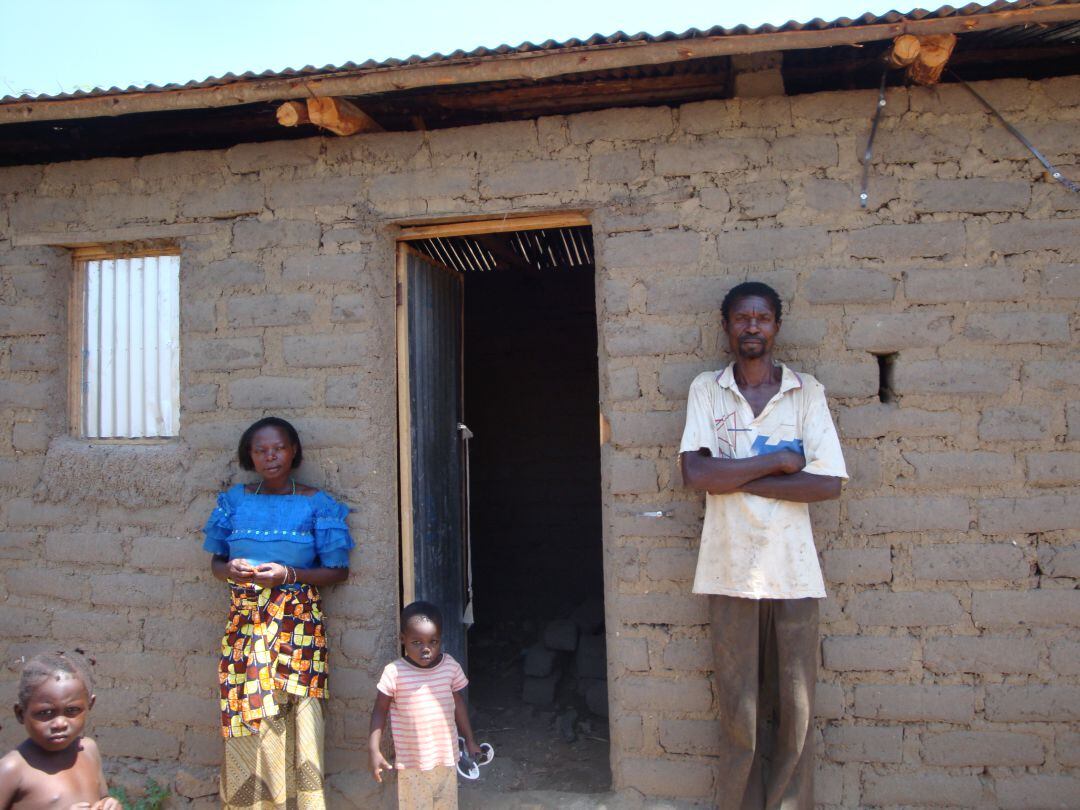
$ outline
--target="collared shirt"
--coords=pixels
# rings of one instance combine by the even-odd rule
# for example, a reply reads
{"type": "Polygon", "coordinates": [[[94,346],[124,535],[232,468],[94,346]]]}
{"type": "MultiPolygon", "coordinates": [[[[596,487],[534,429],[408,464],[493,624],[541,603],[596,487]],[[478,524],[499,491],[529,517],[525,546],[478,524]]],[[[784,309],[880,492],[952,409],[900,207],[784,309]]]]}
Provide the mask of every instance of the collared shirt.
{"type": "MultiPolygon", "coordinates": [[[[693,592],[751,598],[790,599],[826,596],[813,538],[807,504],[736,492],[718,495],[706,494],[706,508],[693,592]]],[[[695,452],[704,447],[717,458],[741,459],[789,448],[803,453],[806,460],[804,472],[847,479],[847,473],[837,434],[829,412],[823,386],[808,374],[798,374],[783,365],[780,389],[757,417],[735,383],[733,363],[723,371],[702,373],[692,382],[680,452],[695,452]]]]}

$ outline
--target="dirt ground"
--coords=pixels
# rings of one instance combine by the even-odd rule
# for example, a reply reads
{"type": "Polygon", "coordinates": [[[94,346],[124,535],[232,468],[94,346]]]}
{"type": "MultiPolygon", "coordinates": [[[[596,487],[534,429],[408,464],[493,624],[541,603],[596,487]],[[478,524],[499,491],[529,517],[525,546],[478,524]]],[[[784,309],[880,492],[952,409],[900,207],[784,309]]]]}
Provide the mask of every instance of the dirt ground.
{"type": "Polygon", "coordinates": [[[466,807],[507,807],[487,803],[498,795],[506,802],[508,794],[542,791],[554,791],[571,794],[604,794],[611,789],[608,720],[589,712],[582,697],[575,693],[572,672],[564,675],[553,706],[548,707],[530,706],[522,700],[523,677],[520,646],[510,642],[489,638],[470,649],[470,674],[469,699],[473,725],[478,741],[490,743],[495,748],[495,759],[481,770],[481,778],[474,782],[461,779],[461,799],[466,807]]]}

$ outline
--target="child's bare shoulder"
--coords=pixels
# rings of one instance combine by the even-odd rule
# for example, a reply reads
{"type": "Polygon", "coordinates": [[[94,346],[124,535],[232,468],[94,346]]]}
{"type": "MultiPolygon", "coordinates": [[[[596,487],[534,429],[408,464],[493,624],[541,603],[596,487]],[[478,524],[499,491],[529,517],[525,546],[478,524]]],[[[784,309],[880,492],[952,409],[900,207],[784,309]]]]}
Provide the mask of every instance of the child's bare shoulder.
{"type": "Polygon", "coordinates": [[[30,766],[17,748],[0,757],[0,807],[9,807],[19,791],[30,766]]]}
{"type": "Polygon", "coordinates": [[[24,769],[29,767],[27,762],[20,750],[17,748],[12,750],[0,758],[0,777],[7,777],[24,769]]]}

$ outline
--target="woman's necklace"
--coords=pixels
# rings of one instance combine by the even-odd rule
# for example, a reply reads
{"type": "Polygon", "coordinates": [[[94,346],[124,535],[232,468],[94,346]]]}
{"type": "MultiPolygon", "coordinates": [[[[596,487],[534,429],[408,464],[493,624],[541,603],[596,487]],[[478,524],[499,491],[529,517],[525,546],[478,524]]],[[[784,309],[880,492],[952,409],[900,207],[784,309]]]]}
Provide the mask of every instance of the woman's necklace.
{"type": "MultiPolygon", "coordinates": [[[[292,495],[296,495],[296,483],[294,478],[289,478],[292,485],[292,495]]],[[[260,494],[261,488],[265,481],[261,480],[257,487],[256,491],[252,494],[256,495],[260,494]]],[[[284,493],[267,493],[270,494],[286,494],[284,493]]]]}

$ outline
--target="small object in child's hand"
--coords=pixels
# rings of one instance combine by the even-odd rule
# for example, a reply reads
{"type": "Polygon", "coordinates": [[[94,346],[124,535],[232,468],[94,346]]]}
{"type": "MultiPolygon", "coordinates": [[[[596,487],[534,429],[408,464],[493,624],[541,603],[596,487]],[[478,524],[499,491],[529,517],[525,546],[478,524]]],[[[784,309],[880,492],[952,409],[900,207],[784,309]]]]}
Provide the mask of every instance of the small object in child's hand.
{"type": "Polygon", "coordinates": [[[479,767],[489,764],[494,758],[494,748],[489,744],[483,742],[480,746],[481,752],[477,758],[473,759],[466,750],[464,737],[458,737],[459,756],[457,767],[459,773],[464,779],[475,780],[480,777],[479,767]]]}

